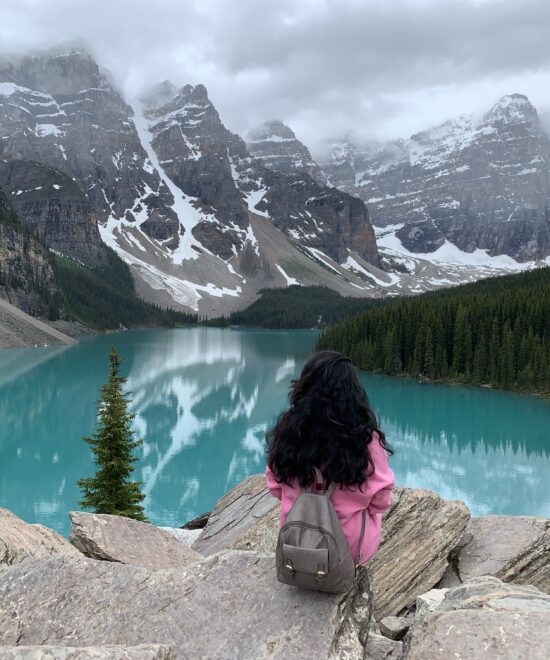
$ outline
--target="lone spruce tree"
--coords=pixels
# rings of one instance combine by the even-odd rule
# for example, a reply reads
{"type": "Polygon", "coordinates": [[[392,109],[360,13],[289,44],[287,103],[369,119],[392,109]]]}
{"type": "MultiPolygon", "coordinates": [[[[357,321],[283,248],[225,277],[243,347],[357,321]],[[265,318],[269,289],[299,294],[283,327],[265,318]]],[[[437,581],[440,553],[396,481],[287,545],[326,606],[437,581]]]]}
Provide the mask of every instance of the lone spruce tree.
{"type": "Polygon", "coordinates": [[[94,477],[80,479],[77,483],[82,492],[81,506],[86,509],[91,509],[96,513],[120,515],[142,521],[147,521],[141,503],[145,497],[141,490],[141,482],[130,480],[136,460],[132,452],[144,441],[134,439],[131,423],[134,416],[128,412],[129,399],[123,394],[123,386],[127,379],[119,375],[121,359],[113,346],[109,354],[109,374],[107,383],[101,387],[98,408],[99,421],[95,433],[90,437],[83,438],[92,448],[96,465],[96,473],[94,477]]]}

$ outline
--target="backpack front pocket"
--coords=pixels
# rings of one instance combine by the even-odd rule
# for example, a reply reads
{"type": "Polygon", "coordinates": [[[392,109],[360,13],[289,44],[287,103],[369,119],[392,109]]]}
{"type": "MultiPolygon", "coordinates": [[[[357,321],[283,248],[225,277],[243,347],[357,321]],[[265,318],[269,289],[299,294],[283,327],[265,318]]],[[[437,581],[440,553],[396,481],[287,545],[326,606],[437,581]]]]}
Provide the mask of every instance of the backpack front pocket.
{"type": "Polygon", "coordinates": [[[296,547],[288,544],[284,544],[282,553],[283,557],[283,563],[282,570],[290,575],[297,573],[313,575],[321,581],[327,577],[329,569],[329,562],[328,549],[324,548],[318,549],[312,549],[296,547]]]}

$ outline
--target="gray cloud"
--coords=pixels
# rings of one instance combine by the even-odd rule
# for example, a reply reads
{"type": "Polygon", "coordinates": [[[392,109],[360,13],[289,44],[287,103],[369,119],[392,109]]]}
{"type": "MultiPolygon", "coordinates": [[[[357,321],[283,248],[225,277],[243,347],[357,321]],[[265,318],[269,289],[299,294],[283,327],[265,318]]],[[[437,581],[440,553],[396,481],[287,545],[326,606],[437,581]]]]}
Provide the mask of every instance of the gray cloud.
{"type": "Polygon", "coordinates": [[[2,0],[0,42],[8,52],[48,47],[64,41],[84,40],[99,62],[111,70],[120,87],[128,94],[135,94],[148,85],[167,78],[178,84],[204,82],[227,127],[242,134],[259,122],[274,117],[282,118],[313,148],[326,137],[351,132],[366,139],[405,136],[454,115],[487,107],[504,93],[525,92],[545,115],[550,107],[550,47],[548,41],[550,3],[546,0],[255,0],[78,0],[2,0]]]}

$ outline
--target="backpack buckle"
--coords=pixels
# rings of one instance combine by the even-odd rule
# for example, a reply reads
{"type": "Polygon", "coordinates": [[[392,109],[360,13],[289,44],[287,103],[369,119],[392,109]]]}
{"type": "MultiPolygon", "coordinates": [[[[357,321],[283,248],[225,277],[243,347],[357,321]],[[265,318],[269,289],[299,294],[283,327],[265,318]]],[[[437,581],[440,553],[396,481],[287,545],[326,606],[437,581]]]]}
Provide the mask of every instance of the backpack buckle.
{"type": "Polygon", "coordinates": [[[294,573],[296,572],[294,568],[291,560],[287,560],[287,561],[285,564],[285,569],[292,575],[296,574],[294,573]]]}
{"type": "Polygon", "coordinates": [[[319,581],[325,580],[327,575],[327,574],[322,568],[318,568],[316,575],[316,579],[319,581]]]}

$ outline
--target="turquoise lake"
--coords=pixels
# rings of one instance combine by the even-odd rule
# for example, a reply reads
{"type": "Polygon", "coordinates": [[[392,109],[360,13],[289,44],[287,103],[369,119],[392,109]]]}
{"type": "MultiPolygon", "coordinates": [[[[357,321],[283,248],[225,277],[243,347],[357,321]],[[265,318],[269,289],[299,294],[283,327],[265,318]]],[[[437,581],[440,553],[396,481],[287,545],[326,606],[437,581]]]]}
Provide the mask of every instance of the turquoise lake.
{"type": "MultiPolygon", "coordinates": [[[[34,348],[0,351],[0,504],[29,522],[40,522],[68,535],[68,511],[78,508],[79,493],[75,480],[92,473],[91,453],[81,437],[94,431],[98,390],[106,377],[108,348],[114,344],[124,359],[122,373],[128,377],[137,434],[144,439],[136,471],[146,494],[146,513],[155,524],[177,526],[212,507],[219,497],[246,476],[264,470],[264,433],[285,405],[290,380],[298,374],[318,335],[313,331],[274,331],[201,328],[195,329],[133,331],[84,339],[75,346],[34,348]]],[[[446,498],[457,498],[466,502],[473,514],[524,514],[550,517],[550,402],[526,395],[463,387],[418,383],[412,380],[360,374],[387,437],[396,451],[392,464],[398,484],[431,488],[446,498]]]]}

